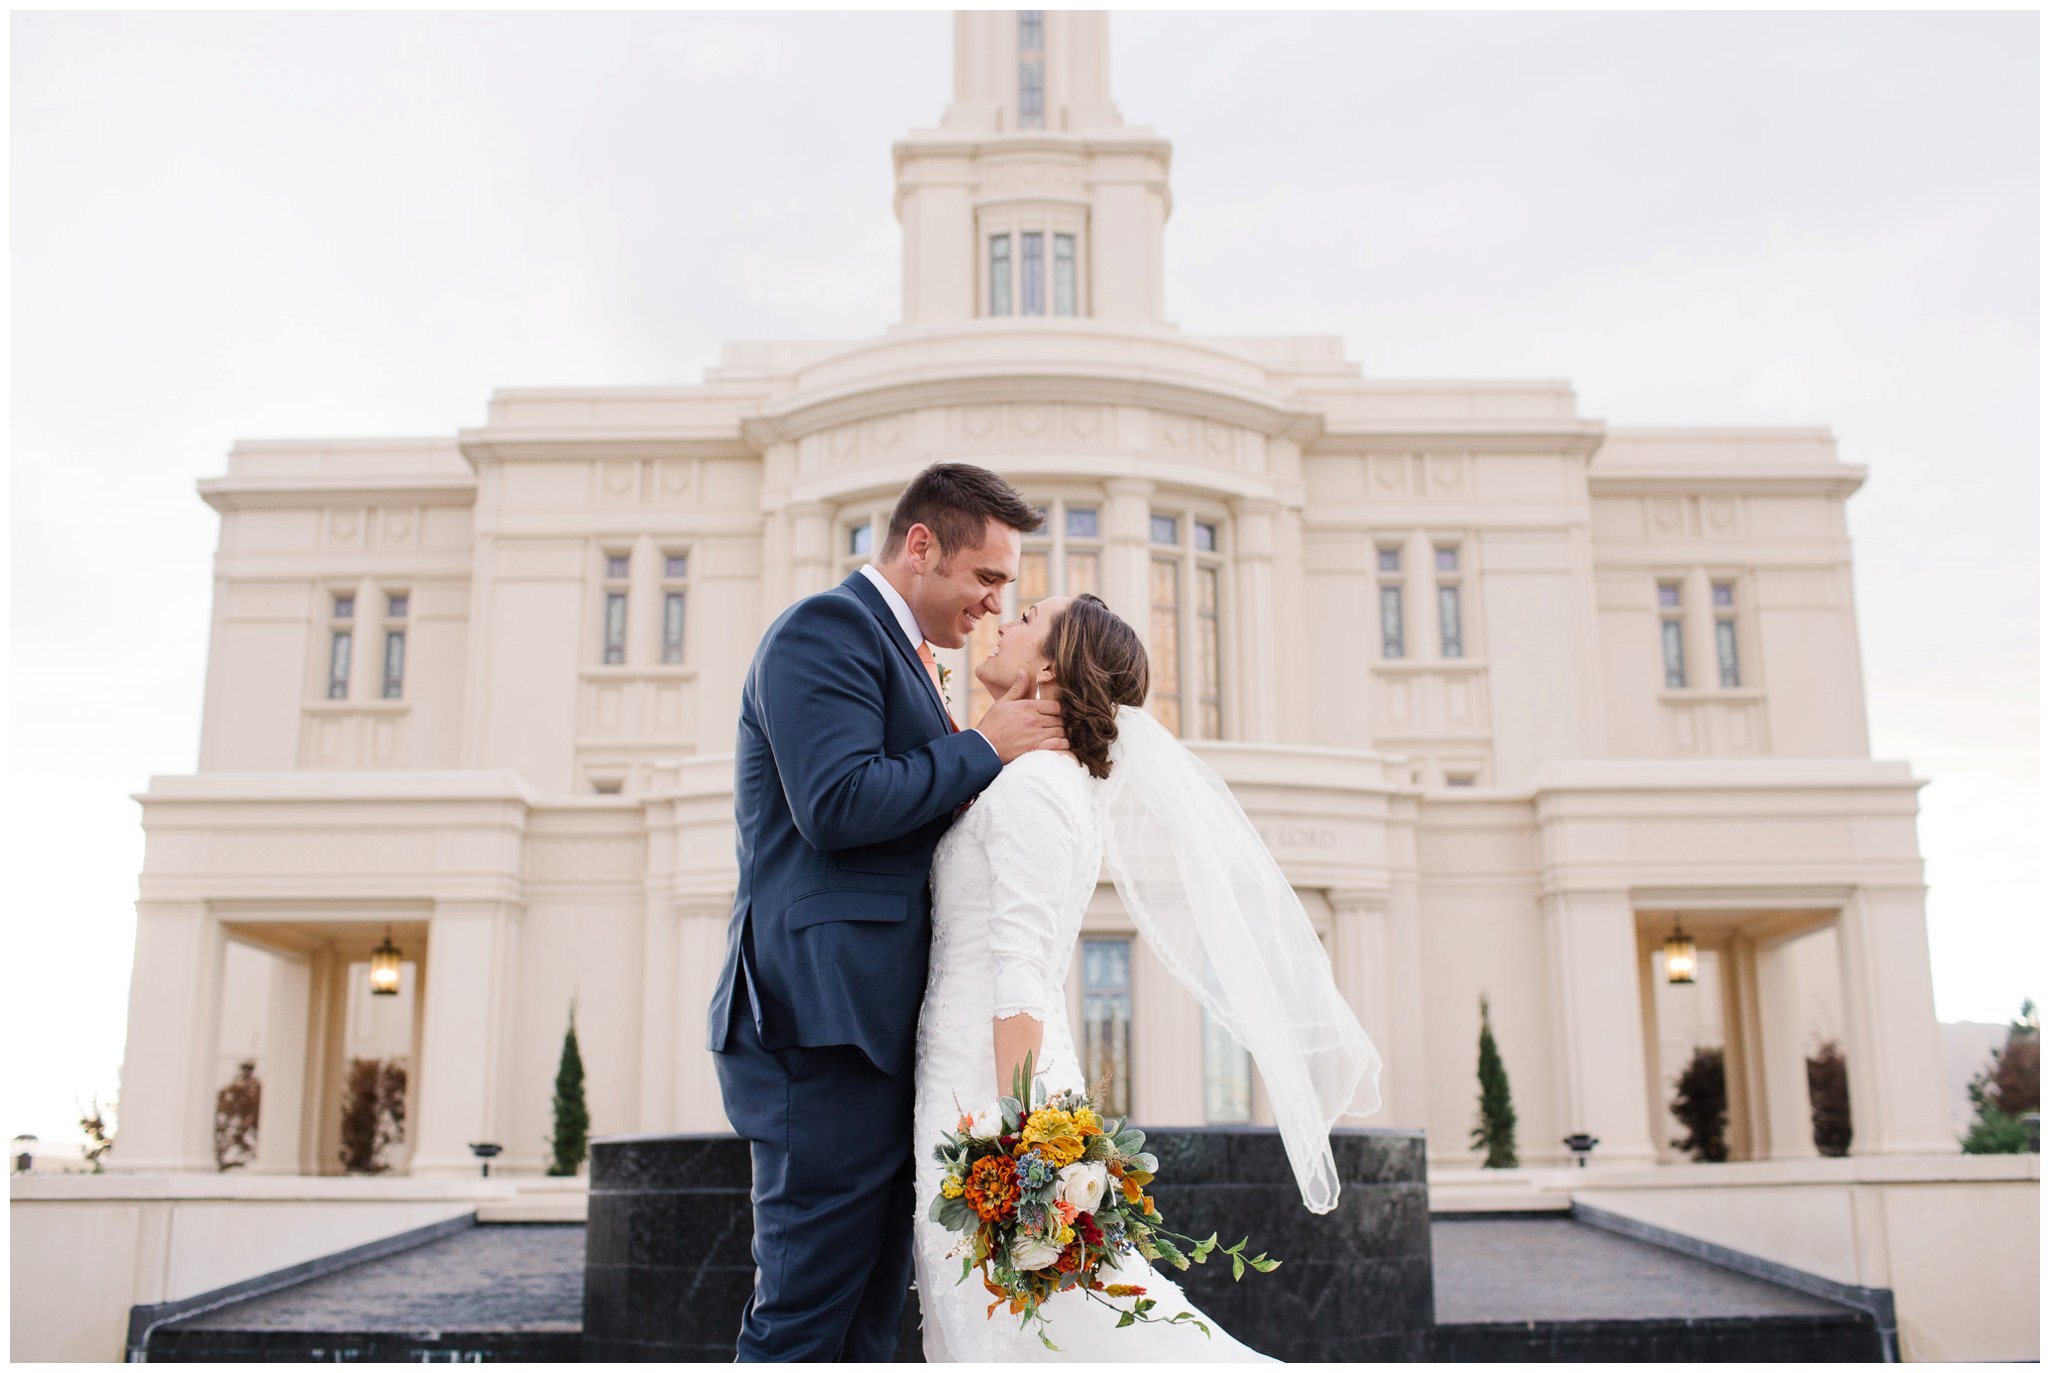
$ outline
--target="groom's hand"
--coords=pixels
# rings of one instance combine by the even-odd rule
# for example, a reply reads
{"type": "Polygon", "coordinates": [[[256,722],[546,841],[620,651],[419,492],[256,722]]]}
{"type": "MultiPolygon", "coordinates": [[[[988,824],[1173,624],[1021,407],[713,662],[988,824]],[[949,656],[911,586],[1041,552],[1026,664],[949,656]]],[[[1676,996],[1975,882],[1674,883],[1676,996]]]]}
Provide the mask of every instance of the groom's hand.
{"type": "Polygon", "coordinates": [[[975,727],[995,749],[1001,761],[1006,764],[1025,753],[1037,749],[1064,750],[1068,748],[1058,702],[1024,698],[1029,675],[1021,670],[1009,689],[987,711],[975,727]]]}

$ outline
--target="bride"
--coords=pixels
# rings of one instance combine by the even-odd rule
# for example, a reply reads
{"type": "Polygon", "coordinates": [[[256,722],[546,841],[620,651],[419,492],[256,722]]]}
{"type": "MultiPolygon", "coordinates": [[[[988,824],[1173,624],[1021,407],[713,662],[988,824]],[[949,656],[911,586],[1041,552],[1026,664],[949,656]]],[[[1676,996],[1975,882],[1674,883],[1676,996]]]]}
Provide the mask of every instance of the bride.
{"type": "Polygon", "coordinates": [[[1333,983],[1330,965],[1298,899],[1220,778],[1139,707],[1148,691],[1148,661],[1138,634],[1093,595],[1042,599],[999,630],[997,647],[976,669],[977,678],[999,696],[1024,671],[1034,694],[1059,699],[1071,752],[1032,751],[1011,762],[942,839],[934,855],[932,952],[917,1037],[914,1121],[917,1179],[914,1260],[927,1361],[1270,1361],[1200,1314],[1175,1282],[1134,1253],[1098,1274],[1101,1281],[1145,1286],[1155,1320],[1117,1329],[1118,1312],[1078,1292],[1060,1294],[1041,1308],[1056,1354],[1000,1307],[992,1318],[981,1283],[961,1281],[956,1235],[925,1216],[944,1171],[930,1150],[960,1117],[1009,1094],[1014,1070],[1030,1054],[1046,1092],[1089,1089],[1069,1028],[1064,982],[1086,906],[1106,863],[1127,911],[1158,959],[1251,1054],[1260,1069],[1305,1205],[1315,1213],[1332,1210],[1339,1190],[1327,1132],[1336,1117],[1377,1111],[1380,1059],[1333,983]],[[1167,1323],[1186,1310],[1209,1325],[1208,1337],[1190,1321],[1167,1323]]]}

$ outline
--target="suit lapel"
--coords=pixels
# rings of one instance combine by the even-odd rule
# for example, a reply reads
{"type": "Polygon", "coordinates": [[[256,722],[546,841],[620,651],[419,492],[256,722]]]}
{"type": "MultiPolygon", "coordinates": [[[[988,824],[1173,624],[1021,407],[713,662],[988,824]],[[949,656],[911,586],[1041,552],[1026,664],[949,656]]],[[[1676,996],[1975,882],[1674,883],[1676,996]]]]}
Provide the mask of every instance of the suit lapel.
{"type": "Polygon", "coordinates": [[[953,727],[952,718],[918,655],[909,643],[892,609],[866,576],[858,570],[843,580],[842,587],[851,591],[870,611],[883,626],[884,636],[924,689],[922,694],[940,716],[942,724],[951,731],[953,727]]]}

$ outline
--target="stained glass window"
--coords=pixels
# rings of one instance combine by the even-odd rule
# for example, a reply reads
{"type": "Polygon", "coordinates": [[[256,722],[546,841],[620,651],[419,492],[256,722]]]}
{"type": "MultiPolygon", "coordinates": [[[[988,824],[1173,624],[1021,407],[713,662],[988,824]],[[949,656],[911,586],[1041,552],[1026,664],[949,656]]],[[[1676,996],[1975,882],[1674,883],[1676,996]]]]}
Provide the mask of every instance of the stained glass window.
{"type": "Polygon", "coordinates": [[[1088,593],[1100,594],[1100,555],[1094,551],[1070,550],[1066,555],[1065,563],[1066,579],[1066,594],[1073,596],[1088,593]]]}
{"type": "Polygon", "coordinates": [[[1044,24],[1042,11],[1020,10],[1018,14],[1019,88],[1018,124],[1020,128],[1040,128],[1044,126],[1044,24]]]}
{"type": "Polygon", "coordinates": [[[1667,619],[1661,622],[1662,643],[1666,684],[1667,688],[1682,688],[1686,685],[1682,644],[1682,629],[1679,620],[1667,619]]]}
{"type": "Polygon", "coordinates": [[[681,664],[684,660],[685,593],[681,591],[668,591],[664,598],[663,647],[663,662],[667,664],[681,664]]]}
{"type": "Polygon", "coordinates": [[[1021,233],[1021,313],[1025,315],[1041,315],[1045,314],[1044,291],[1044,256],[1043,251],[1044,235],[1037,232],[1021,233]]]}
{"type": "Polygon", "coordinates": [[[1182,735],[1180,660],[1180,564],[1176,558],[1155,558],[1152,562],[1151,586],[1152,590],[1149,654],[1151,670],[1150,712],[1171,734],[1182,735]]]}
{"type": "Polygon", "coordinates": [[[1220,569],[1215,566],[1199,566],[1195,569],[1197,654],[1197,669],[1199,674],[1200,708],[1198,737],[1212,739],[1221,738],[1221,644],[1219,624],[1219,595],[1220,569]]]}
{"type": "Polygon", "coordinates": [[[339,629],[332,632],[331,642],[327,694],[329,699],[345,699],[347,694],[352,642],[352,632],[347,629],[339,629]]]}
{"type": "Polygon", "coordinates": [[[627,596],[621,592],[608,592],[605,599],[603,661],[607,664],[623,664],[626,629],[627,596]]]}
{"type": "Polygon", "coordinates": [[[1206,1008],[1202,1013],[1205,1108],[1206,1121],[1213,1124],[1249,1123],[1252,1118],[1252,1066],[1250,1055],[1212,1015],[1206,1008]]]}
{"type": "Polygon", "coordinates": [[[1387,584],[1380,587],[1380,609],[1382,644],[1382,657],[1390,659],[1401,659],[1404,655],[1401,587],[1397,584],[1387,584]]]}
{"type": "Polygon", "coordinates": [[[989,283],[990,289],[989,314],[993,316],[1009,316],[1012,312],[1011,258],[1011,237],[1007,234],[993,236],[990,241],[989,283]]]}
{"type": "Polygon", "coordinates": [[[1076,288],[1075,237],[1070,234],[1055,234],[1054,239],[1054,313],[1058,316],[1073,316],[1077,313],[1076,288]]]}
{"type": "Polygon", "coordinates": [[[1083,940],[1083,1069],[1089,1086],[1108,1080],[1103,1106],[1105,1114],[1123,1116],[1131,1111],[1131,1030],[1132,1018],[1131,941],[1126,938],[1091,938],[1083,940]]]}
{"type": "Polygon", "coordinates": [[[382,696],[387,699],[396,699],[402,697],[406,636],[404,630],[393,630],[386,633],[383,669],[382,696]]]}
{"type": "Polygon", "coordinates": [[[1736,687],[1740,685],[1737,655],[1736,630],[1734,621],[1727,619],[1717,619],[1715,627],[1719,666],[1720,684],[1724,687],[1736,687]]]}
{"type": "Polygon", "coordinates": [[[1460,658],[1463,654],[1463,642],[1460,613],[1460,588],[1456,585],[1439,585],[1438,590],[1439,613],[1441,625],[1441,656],[1445,658],[1460,658]]]}

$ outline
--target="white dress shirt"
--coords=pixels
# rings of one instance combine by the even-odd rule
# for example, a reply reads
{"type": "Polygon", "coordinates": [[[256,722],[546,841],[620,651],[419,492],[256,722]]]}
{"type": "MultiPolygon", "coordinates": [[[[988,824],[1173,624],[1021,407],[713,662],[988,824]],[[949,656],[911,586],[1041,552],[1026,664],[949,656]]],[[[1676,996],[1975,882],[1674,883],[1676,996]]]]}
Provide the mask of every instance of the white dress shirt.
{"type": "MultiPolygon", "coordinates": [[[[872,563],[864,563],[860,569],[861,574],[875,586],[892,612],[913,649],[914,653],[927,642],[913,612],[904,597],[872,563]]],[[[969,730],[979,736],[995,751],[985,736],[980,736],[979,731],[969,730]]]]}

